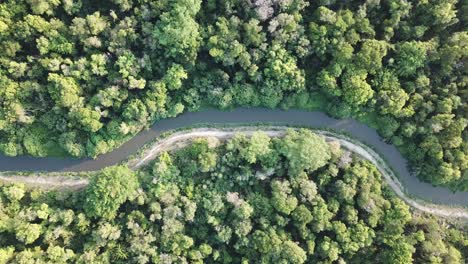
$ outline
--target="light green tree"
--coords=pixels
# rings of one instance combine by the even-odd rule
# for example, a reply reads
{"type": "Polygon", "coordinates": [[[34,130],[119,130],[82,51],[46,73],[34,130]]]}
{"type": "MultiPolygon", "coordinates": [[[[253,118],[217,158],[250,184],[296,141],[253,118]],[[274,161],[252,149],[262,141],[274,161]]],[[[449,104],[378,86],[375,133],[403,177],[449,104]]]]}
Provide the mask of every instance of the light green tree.
{"type": "Polygon", "coordinates": [[[109,219],[113,219],[116,215],[119,208],[122,204],[135,195],[135,192],[139,185],[137,178],[134,172],[124,166],[116,166],[104,169],[92,178],[89,185],[85,191],[86,195],[83,206],[87,215],[93,217],[109,219]]]}
{"type": "Polygon", "coordinates": [[[325,165],[327,161],[332,157],[328,145],[323,138],[313,133],[309,130],[302,129],[298,131],[292,130],[288,130],[287,135],[278,144],[278,149],[281,154],[287,158],[290,170],[293,175],[298,173],[303,170],[314,171],[325,165]]]}

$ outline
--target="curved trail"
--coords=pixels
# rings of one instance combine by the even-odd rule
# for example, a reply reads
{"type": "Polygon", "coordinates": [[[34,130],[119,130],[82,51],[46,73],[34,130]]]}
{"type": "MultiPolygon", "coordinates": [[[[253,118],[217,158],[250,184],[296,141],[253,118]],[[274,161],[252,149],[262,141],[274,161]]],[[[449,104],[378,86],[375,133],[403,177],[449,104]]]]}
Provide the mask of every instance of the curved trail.
{"type": "Polygon", "coordinates": [[[203,123],[216,124],[231,124],[248,123],[252,124],[260,122],[298,126],[305,126],[313,128],[325,128],[347,133],[360,142],[373,147],[396,173],[406,192],[412,196],[441,205],[449,205],[468,206],[468,192],[461,192],[453,193],[448,188],[436,187],[420,181],[410,173],[406,165],[406,161],[395,147],[384,142],[374,129],[351,119],[334,119],[321,112],[312,112],[297,110],[274,110],[259,108],[240,108],[233,111],[206,110],[200,112],[186,113],[174,118],[159,121],[148,130],[143,131],[114,151],[100,156],[96,159],[74,159],[19,157],[10,157],[0,156],[0,171],[52,171],[56,172],[77,171],[94,171],[126,160],[128,156],[134,153],[145,144],[167,131],[203,123]]]}
{"type": "MultiPolygon", "coordinates": [[[[373,163],[380,172],[388,185],[401,199],[414,208],[421,211],[444,217],[468,219],[468,210],[461,208],[443,208],[435,205],[417,201],[407,196],[404,191],[405,190],[392,171],[378,154],[368,147],[357,143],[353,143],[351,139],[335,133],[327,131],[314,130],[314,132],[323,136],[328,141],[337,141],[343,148],[351,151],[355,154],[373,163]]],[[[164,151],[170,151],[175,150],[187,145],[195,138],[216,138],[221,140],[225,140],[231,138],[237,133],[242,133],[249,136],[256,131],[261,130],[271,137],[283,137],[286,133],[287,127],[271,127],[267,128],[243,127],[238,128],[218,129],[214,128],[210,129],[195,129],[188,131],[175,132],[170,136],[159,141],[143,152],[140,157],[129,161],[128,166],[134,170],[138,169],[146,165],[164,151]]],[[[21,182],[30,185],[47,188],[56,188],[79,189],[83,188],[88,184],[88,180],[84,178],[60,176],[16,176],[8,177],[0,176],[0,181],[11,182],[21,182]]]]}

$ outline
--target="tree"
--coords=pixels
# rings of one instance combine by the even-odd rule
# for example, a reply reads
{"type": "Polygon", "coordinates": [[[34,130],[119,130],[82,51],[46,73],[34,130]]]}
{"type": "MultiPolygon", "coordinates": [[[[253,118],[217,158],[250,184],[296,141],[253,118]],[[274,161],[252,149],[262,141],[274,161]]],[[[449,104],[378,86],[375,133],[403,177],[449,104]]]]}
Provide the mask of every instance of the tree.
{"type": "Polygon", "coordinates": [[[305,88],[305,75],[303,70],[300,70],[294,57],[290,55],[287,51],[279,46],[274,45],[268,52],[266,66],[264,70],[264,75],[266,79],[265,87],[269,87],[266,89],[278,89],[282,91],[286,91],[299,92],[305,88]]]}
{"type": "Polygon", "coordinates": [[[200,40],[199,26],[194,18],[200,9],[201,0],[187,0],[185,1],[169,1],[169,10],[165,12],[161,15],[161,20],[157,22],[152,36],[164,47],[164,55],[177,61],[193,63],[196,57],[200,44],[200,40]]]}
{"type": "Polygon", "coordinates": [[[176,90],[182,87],[182,81],[188,77],[187,73],[183,67],[179,64],[173,64],[168,70],[163,78],[167,88],[170,90],[176,90]]]}
{"type": "Polygon", "coordinates": [[[307,260],[307,256],[305,251],[302,248],[292,241],[287,241],[282,244],[280,252],[280,255],[277,260],[281,263],[303,263],[307,260]]]}
{"type": "Polygon", "coordinates": [[[27,1],[31,6],[33,13],[38,14],[43,14],[45,13],[50,15],[53,14],[53,9],[60,5],[60,0],[27,0],[27,1]]]}
{"type": "Polygon", "coordinates": [[[198,160],[200,167],[200,171],[203,172],[207,172],[214,168],[216,166],[217,154],[214,152],[203,152],[198,155],[198,160]]]}
{"type": "Polygon", "coordinates": [[[386,56],[388,47],[388,43],[384,41],[372,40],[365,40],[362,44],[361,49],[356,55],[356,62],[359,67],[364,69],[369,73],[373,74],[377,71],[382,68],[382,59],[386,56]]]}
{"type": "Polygon", "coordinates": [[[339,89],[336,77],[328,71],[327,70],[323,70],[321,71],[320,71],[317,77],[317,84],[327,93],[331,94],[335,96],[340,96],[342,95],[342,91],[343,90],[339,89]]]}
{"type": "Polygon", "coordinates": [[[272,151],[270,144],[271,138],[263,132],[259,131],[253,133],[250,139],[247,139],[243,133],[236,134],[234,138],[227,143],[227,148],[231,150],[235,150],[239,151],[239,156],[251,164],[256,163],[257,161],[267,157],[272,151]]]}
{"type": "Polygon", "coordinates": [[[272,204],[276,210],[284,214],[289,215],[296,207],[299,201],[295,197],[291,195],[292,189],[291,189],[288,181],[282,181],[284,182],[277,181],[273,181],[271,185],[272,191],[272,204]]]}
{"type": "Polygon", "coordinates": [[[3,192],[6,197],[12,202],[19,201],[24,197],[25,193],[25,185],[23,184],[14,184],[3,189],[3,192]]]}
{"type": "MultiPolygon", "coordinates": [[[[248,24],[244,24],[244,27],[249,28],[249,34],[245,37],[248,39],[246,44],[242,43],[242,22],[237,16],[233,16],[228,19],[225,17],[219,17],[213,27],[209,26],[208,28],[210,35],[207,44],[207,48],[210,55],[218,62],[220,62],[225,66],[231,67],[237,64],[244,70],[248,71],[251,76],[255,75],[258,67],[252,63],[252,58],[249,52],[249,47],[248,43],[256,40],[251,40],[253,32],[256,28],[252,25],[248,24]]],[[[258,38],[263,40],[265,36],[260,35],[258,38]]]]}
{"type": "Polygon", "coordinates": [[[414,254],[415,250],[415,249],[412,245],[405,241],[403,241],[399,243],[395,243],[391,250],[385,251],[383,255],[382,259],[384,263],[391,263],[406,264],[413,263],[413,260],[412,255],[414,254]]]}
{"type": "Polygon", "coordinates": [[[356,106],[361,105],[366,103],[373,97],[374,93],[371,87],[366,81],[367,76],[367,72],[363,70],[348,70],[344,74],[342,78],[343,96],[344,100],[352,106],[356,106]]]}
{"type": "Polygon", "coordinates": [[[75,254],[74,253],[71,249],[67,249],[59,246],[49,246],[46,252],[47,252],[47,256],[50,260],[51,261],[55,263],[66,263],[70,261],[74,258],[75,254]]]}
{"type": "Polygon", "coordinates": [[[287,158],[292,175],[296,174],[303,170],[311,171],[312,172],[325,165],[327,161],[331,158],[331,154],[328,145],[323,138],[315,134],[308,130],[303,129],[298,131],[292,130],[288,130],[288,132],[284,139],[278,144],[278,149],[281,154],[287,158]]]}
{"type": "Polygon", "coordinates": [[[296,208],[292,214],[292,217],[294,220],[298,225],[299,226],[304,226],[312,221],[313,217],[309,209],[305,206],[301,204],[297,207],[296,208]]]}
{"type": "Polygon", "coordinates": [[[457,12],[456,7],[457,1],[451,0],[442,0],[440,1],[432,2],[428,2],[420,6],[419,9],[421,19],[426,25],[430,25],[432,30],[438,32],[446,28],[451,25],[455,24],[460,21],[457,17],[457,12]]]}
{"type": "Polygon", "coordinates": [[[106,64],[108,60],[106,56],[102,54],[93,54],[92,53],[90,62],[91,72],[94,74],[98,76],[104,76],[108,74],[107,66],[106,64]]]}
{"type": "Polygon", "coordinates": [[[14,254],[15,248],[11,246],[12,247],[1,248],[0,251],[0,263],[7,263],[13,258],[14,254]]]}
{"type": "Polygon", "coordinates": [[[464,31],[460,32],[456,32],[452,35],[451,35],[447,41],[439,51],[440,55],[440,61],[442,69],[445,74],[450,74],[453,70],[455,68],[460,65],[460,61],[465,55],[468,51],[468,32],[464,31]]]}
{"type": "Polygon", "coordinates": [[[174,177],[180,173],[177,167],[178,166],[173,165],[173,162],[171,157],[167,152],[163,152],[157,159],[153,166],[153,167],[152,171],[155,178],[158,182],[161,181],[168,181],[173,177],[174,177]]]}
{"type": "Polygon", "coordinates": [[[60,134],[59,142],[60,144],[71,156],[76,157],[81,157],[85,156],[86,152],[84,146],[78,142],[77,136],[76,132],[68,132],[61,135],[60,134]]]}
{"type": "Polygon", "coordinates": [[[88,107],[84,107],[86,108],[74,108],[70,111],[70,115],[83,129],[84,130],[92,133],[96,132],[101,129],[103,125],[100,121],[101,115],[99,112],[88,107]]]}
{"type": "Polygon", "coordinates": [[[324,238],[318,246],[318,252],[322,257],[327,259],[332,262],[337,260],[339,257],[340,249],[338,243],[332,240],[327,236],[324,237],[324,238]]]}
{"type": "Polygon", "coordinates": [[[400,43],[396,46],[396,50],[395,69],[400,75],[404,77],[414,75],[418,69],[425,65],[426,61],[426,52],[427,48],[425,43],[416,41],[412,41],[410,42],[406,42],[400,43]]]}
{"type": "Polygon", "coordinates": [[[17,223],[15,228],[16,236],[17,239],[27,245],[32,243],[38,239],[42,233],[43,231],[41,225],[21,222],[17,223]]]}
{"type": "Polygon", "coordinates": [[[58,106],[70,108],[73,107],[80,107],[83,103],[83,99],[84,98],[80,97],[82,90],[80,87],[72,77],[67,77],[59,75],[55,73],[50,73],[48,77],[49,87],[49,92],[51,96],[54,100],[58,106]]]}
{"type": "Polygon", "coordinates": [[[124,120],[133,121],[139,121],[139,124],[146,124],[147,119],[149,115],[146,108],[145,104],[139,99],[132,99],[124,106],[125,108],[122,114],[122,116],[126,119],[124,120]]]}
{"type": "Polygon", "coordinates": [[[136,56],[129,50],[125,50],[118,58],[116,63],[119,68],[119,72],[124,80],[125,85],[130,89],[144,89],[146,85],[146,80],[142,78],[139,78],[139,74],[141,69],[140,65],[137,60],[136,56]]]}
{"type": "Polygon", "coordinates": [[[122,204],[133,197],[138,187],[138,181],[134,172],[124,166],[117,166],[104,169],[98,174],[92,178],[89,185],[86,190],[86,195],[83,206],[88,216],[99,218],[111,219],[115,218],[117,211],[122,204]]]}
{"type": "Polygon", "coordinates": [[[380,108],[383,114],[390,114],[394,116],[403,116],[412,115],[414,112],[411,107],[404,109],[404,107],[409,99],[409,95],[401,88],[399,80],[396,74],[392,71],[385,70],[377,73],[376,78],[372,81],[372,85],[377,92],[377,97],[380,103],[380,108]]]}
{"type": "Polygon", "coordinates": [[[260,132],[255,132],[250,139],[248,146],[246,150],[245,156],[249,163],[254,163],[259,159],[263,160],[266,157],[268,157],[272,150],[271,151],[270,141],[270,137],[264,133],[260,132]]]}
{"type": "Polygon", "coordinates": [[[31,127],[29,133],[25,135],[23,139],[23,143],[24,147],[28,154],[30,154],[34,156],[43,157],[47,155],[47,151],[46,144],[51,141],[47,141],[48,140],[47,136],[48,134],[45,128],[37,127],[31,127]]]}

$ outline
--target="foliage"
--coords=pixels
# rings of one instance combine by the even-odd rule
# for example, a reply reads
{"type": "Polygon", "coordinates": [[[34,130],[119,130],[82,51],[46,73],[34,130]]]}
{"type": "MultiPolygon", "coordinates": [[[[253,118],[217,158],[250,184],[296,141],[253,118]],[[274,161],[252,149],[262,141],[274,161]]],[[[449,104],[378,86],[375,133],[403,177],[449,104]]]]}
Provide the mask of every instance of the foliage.
{"type": "Polygon", "coordinates": [[[254,106],[315,109],[316,105],[334,115],[359,118],[362,114],[375,113],[386,139],[402,147],[421,178],[436,185],[447,185],[456,190],[468,190],[466,144],[459,141],[466,136],[466,57],[468,53],[465,4],[456,0],[406,1],[400,0],[356,1],[252,0],[246,1],[152,0],[102,0],[98,4],[82,0],[8,0],[0,2],[0,152],[10,156],[23,155],[48,156],[58,152],[77,157],[92,157],[111,150],[156,120],[174,116],[185,110],[196,110],[209,104],[224,109],[239,106],[254,106]],[[387,125],[395,129],[388,132],[387,125]]]}
{"type": "Polygon", "coordinates": [[[134,196],[138,187],[138,182],[135,174],[129,169],[125,167],[119,166],[117,167],[112,167],[104,169],[100,173],[93,177],[86,191],[84,201],[83,207],[88,216],[110,219],[114,218],[121,204],[122,204],[134,196]]]}
{"type": "Polygon", "coordinates": [[[467,252],[467,238],[465,232],[434,218],[414,213],[385,186],[378,171],[370,162],[351,156],[335,142],[325,143],[321,137],[304,130],[297,132],[290,131],[284,139],[272,139],[259,131],[251,137],[239,135],[224,144],[214,145],[205,140],[197,140],[194,144],[170,154],[164,153],[150,166],[135,173],[122,166],[105,169],[93,178],[90,185],[83,192],[75,193],[26,190],[23,185],[0,186],[0,261],[16,263],[273,263],[463,263],[467,252]],[[296,146],[290,146],[295,138],[316,152],[329,157],[320,166],[298,172],[291,172],[290,165],[295,158],[299,163],[317,164],[317,156],[300,156],[296,146]],[[207,156],[217,157],[207,170],[202,161],[207,156]],[[188,167],[191,171],[190,178],[184,173],[188,167]]]}

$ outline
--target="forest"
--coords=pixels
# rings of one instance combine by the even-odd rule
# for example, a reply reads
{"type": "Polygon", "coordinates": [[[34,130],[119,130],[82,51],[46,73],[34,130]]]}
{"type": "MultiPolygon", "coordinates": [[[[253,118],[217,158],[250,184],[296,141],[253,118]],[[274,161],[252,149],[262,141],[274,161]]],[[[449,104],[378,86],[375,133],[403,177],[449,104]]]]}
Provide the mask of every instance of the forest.
{"type": "Polygon", "coordinates": [[[455,0],[359,0],[348,1],[326,0],[159,0],[5,0],[0,2],[0,152],[7,155],[95,157],[117,147],[136,133],[158,120],[172,117],[184,111],[195,111],[207,106],[227,109],[239,106],[259,106],[273,108],[300,108],[325,111],[336,117],[353,117],[377,128],[388,141],[400,148],[422,180],[464,191],[468,190],[467,100],[468,2],[455,0]]]}
{"type": "Polygon", "coordinates": [[[165,152],[145,168],[134,172],[123,165],[105,168],[91,178],[89,186],[79,192],[47,191],[26,189],[22,184],[0,186],[0,263],[163,263],[295,263],[464,263],[468,250],[468,238],[466,232],[444,220],[413,211],[389,189],[374,166],[343,148],[336,141],[326,142],[322,137],[304,129],[298,131],[290,130],[284,138],[272,138],[259,131],[248,137],[240,133],[225,143],[214,138],[197,139],[186,147],[170,153],[165,152]]]}

